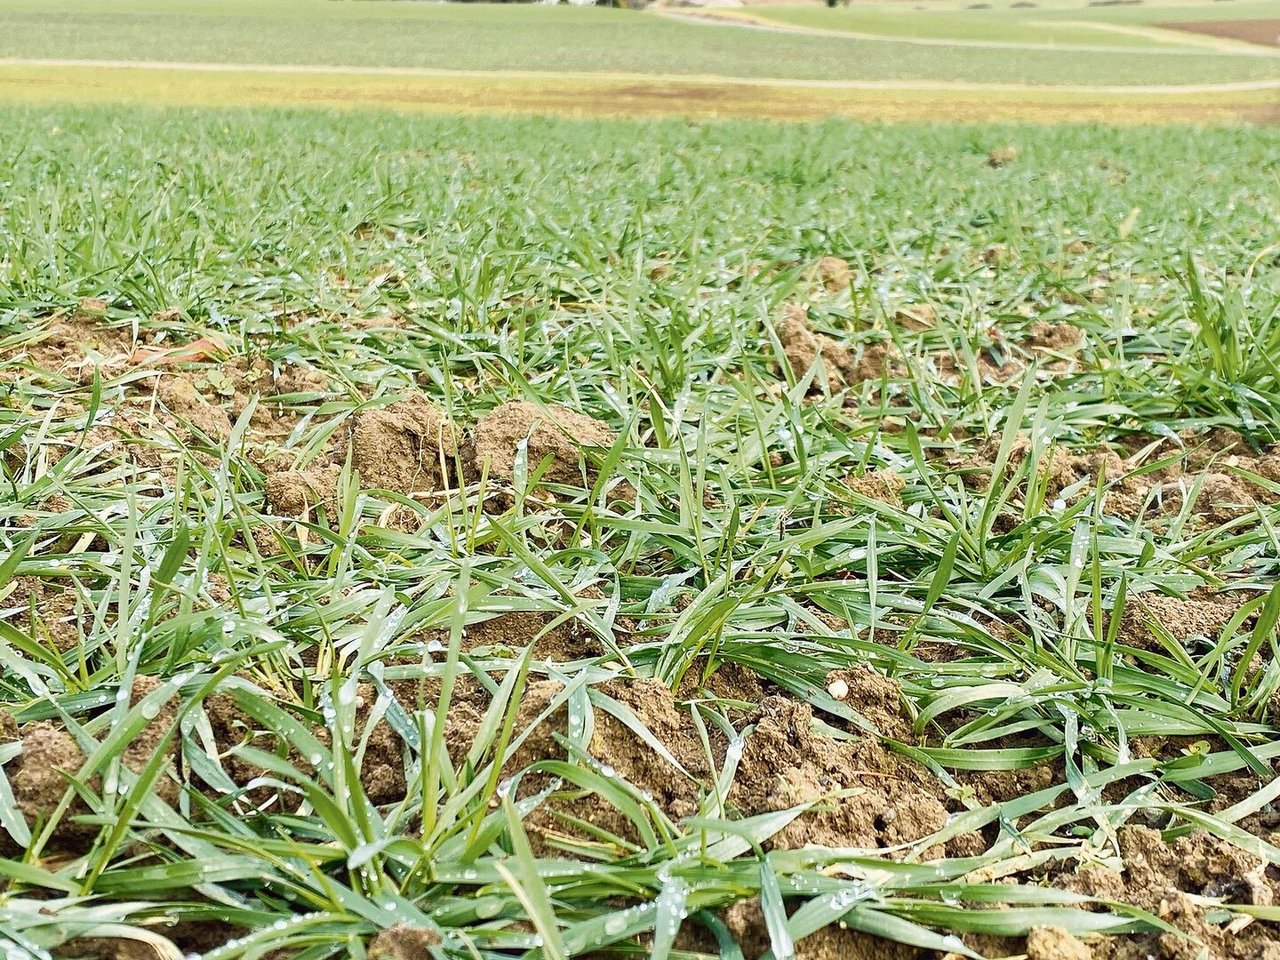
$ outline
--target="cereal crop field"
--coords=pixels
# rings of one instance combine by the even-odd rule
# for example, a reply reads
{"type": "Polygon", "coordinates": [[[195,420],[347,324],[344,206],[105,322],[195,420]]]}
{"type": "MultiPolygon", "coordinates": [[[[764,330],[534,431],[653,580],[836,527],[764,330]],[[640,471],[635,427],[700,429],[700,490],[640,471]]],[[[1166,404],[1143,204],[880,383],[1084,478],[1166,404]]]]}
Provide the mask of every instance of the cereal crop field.
{"type": "Polygon", "coordinates": [[[212,958],[803,960],[953,958],[1252,960],[1280,956],[1280,659],[1280,245],[1280,131],[1263,126],[941,125],[426,116],[370,110],[97,107],[39,102],[0,108],[0,616],[0,941],[6,958],[212,958]]]}

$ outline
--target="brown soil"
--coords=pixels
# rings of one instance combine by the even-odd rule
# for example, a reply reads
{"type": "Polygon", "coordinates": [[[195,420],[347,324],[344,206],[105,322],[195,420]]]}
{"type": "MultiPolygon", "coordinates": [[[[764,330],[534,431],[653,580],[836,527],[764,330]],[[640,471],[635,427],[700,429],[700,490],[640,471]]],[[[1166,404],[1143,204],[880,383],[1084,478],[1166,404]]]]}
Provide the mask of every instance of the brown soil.
{"type": "MultiPolygon", "coordinates": [[[[1082,453],[1055,446],[1040,465],[1047,498],[1057,498],[1066,488],[1084,482],[1078,496],[1088,495],[1099,476],[1106,476],[1105,506],[1113,515],[1133,520],[1141,513],[1149,524],[1175,516],[1200,482],[1189,521],[1193,529],[1220,526],[1253,512],[1259,504],[1280,503],[1280,497],[1234,470],[1248,471],[1272,481],[1280,478],[1280,456],[1270,453],[1254,455],[1235,431],[1217,430],[1202,437],[1183,437],[1183,446],[1165,440],[1140,460],[1105,447],[1082,453]],[[1136,477],[1128,475],[1143,465],[1172,456],[1182,459],[1136,477]]],[[[971,455],[951,458],[951,465],[961,473],[966,484],[976,489],[986,489],[1001,438],[993,437],[971,455]]],[[[1011,451],[1006,470],[1011,472],[1027,459],[1031,446],[1028,437],[1018,437],[1011,451]]]]}
{"type": "Polygon", "coordinates": [[[824,289],[829,292],[834,292],[848,288],[852,282],[853,270],[845,260],[835,257],[827,256],[819,259],[809,270],[807,275],[811,280],[821,284],[824,289]]]}
{"type": "Polygon", "coordinates": [[[1026,948],[1027,960],[1091,960],[1092,954],[1090,947],[1060,927],[1036,927],[1031,930],[1026,940],[1026,948]]]}
{"type": "MultiPolygon", "coordinates": [[[[501,405],[477,422],[474,433],[474,460],[477,471],[487,468],[490,477],[506,480],[514,479],[518,447],[521,441],[527,441],[527,467],[531,474],[546,457],[552,458],[542,477],[548,481],[570,485],[582,484],[581,451],[584,447],[607,448],[615,442],[615,435],[606,423],[565,407],[555,406],[541,407],[524,401],[512,401],[501,405]]],[[[588,466],[588,476],[594,471],[588,466]]]]}
{"type": "MultiPolygon", "coordinates": [[[[782,849],[814,844],[880,850],[892,857],[943,827],[962,804],[929,772],[854,727],[840,740],[820,731],[810,706],[772,691],[748,670],[726,664],[700,689],[691,674],[676,695],[652,679],[614,679],[596,688],[626,706],[690,774],[686,776],[619,720],[599,709],[587,748],[602,774],[626,779],[672,819],[693,815],[731,747],[713,732],[709,759],[684,700],[718,698],[751,707],[729,715],[744,737],[738,773],[728,798],[733,814],[749,816],[807,802],[814,805],[767,844],[782,849]]],[[[349,454],[364,483],[409,495],[430,493],[454,482],[454,460],[472,457],[495,477],[512,478],[518,442],[527,437],[530,468],[549,456],[548,480],[579,484],[582,446],[607,447],[614,439],[608,425],[562,407],[507,403],[479,422],[471,449],[462,447],[452,425],[421,395],[381,409],[364,411],[309,465],[267,458],[266,498],[279,515],[303,516],[334,497],[340,464],[349,454]]],[[[1279,959],[1280,941],[1272,925],[1260,922],[1228,932],[1216,927],[1188,895],[1263,905],[1280,904],[1275,870],[1207,834],[1195,833],[1167,844],[1155,830],[1127,826],[1119,832],[1127,873],[1069,866],[1035,880],[1143,906],[1208,944],[1210,957],[1279,959]]],[[[160,423],[215,445],[225,443],[249,396],[324,393],[324,377],[306,369],[270,373],[263,364],[226,364],[227,382],[188,372],[168,373],[151,382],[160,423]]],[[[1171,487],[1165,505],[1180,503],[1175,486],[1204,474],[1206,491],[1196,511],[1210,522],[1278,498],[1226,470],[1234,465],[1280,480],[1280,459],[1250,451],[1238,434],[1223,429],[1187,440],[1184,462],[1112,490],[1120,509],[1158,483],[1171,487]]],[[[0,742],[22,742],[22,752],[5,766],[20,811],[33,824],[57,807],[85,756],[57,723],[41,722],[21,728],[0,710],[0,742]]],[[[533,643],[535,660],[561,662],[602,657],[606,647],[574,619],[547,631],[549,613],[508,613],[468,626],[464,646],[471,654],[516,654],[533,643]]],[[[1239,606],[1239,596],[1198,593],[1184,600],[1148,594],[1133,598],[1121,628],[1126,644],[1155,650],[1148,622],[1155,618],[1181,643],[1216,634],[1239,606]]],[[[853,385],[895,369],[895,358],[882,344],[855,352],[808,328],[803,310],[794,307],[779,331],[793,372],[803,375],[819,356],[835,386],[853,385]]],[[[232,753],[243,743],[286,756],[305,775],[309,761],[240,710],[230,696],[215,693],[204,704],[219,762],[232,781],[242,788],[263,772],[232,753]]],[[[63,651],[78,642],[75,592],[23,576],[5,586],[10,623],[63,651]]],[[[1054,928],[1040,928],[1010,949],[1030,957],[1182,960],[1196,955],[1186,939],[1152,935],[1081,942],[1054,928]]],[[[916,742],[898,684],[869,668],[839,670],[826,678],[827,689],[892,741],[916,742]]],[[[541,847],[589,836],[571,817],[628,841],[638,838],[634,825],[602,798],[567,787],[529,820],[533,841],[541,847]]],[[[534,677],[517,707],[516,734],[530,733],[502,772],[509,776],[537,761],[567,757],[568,712],[562,708],[535,728],[533,723],[563,689],[557,681],[534,677]]],[[[98,352],[130,349],[128,337],[101,325],[96,306],[55,322],[42,344],[67,370],[82,371],[85,343],[98,352]]],[[[372,802],[391,805],[406,796],[404,745],[385,720],[370,731],[360,779],[372,802]]],[[[1115,481],[1133,466],[1137,452],[1056,450],[1045,467],[1051,496],[1104,470],[1115,481]]],[[[956,774],[963,792],[979,804],[998,802],[1062,782],[1060,764],[1012,772],[956,774]]],[[[920,951],[832,927],[801,941],[796,956],[810,959],[918,957],[920,951]]],[[[484,686],[464,677],[449,714],[445,740],[453,760],[461,763],[490,703],[484,686]]],[[[1082,333],[1070,324],[1035,323],[1018,343],[1029,352],[1068,354],[1079,348],[1082,333]]],[[[71,821],[90,809],[77,797],[58,826],[48,852],[77,853],[87,849],[100,828],[71,821]]],[[[123,753],[124,766],[136,772],[155,754],[175,715],[170,703],[123,753]]],[[[433,943],[429,935],[400,925],[377,936],[372,956],[420,957],[433,943]]],[[[751,958],[767,946],[758,903],[750,900],[724,911],[751,958]]],[[[261,443],[288,432],[299,417],[284,404],[263,404],[249,425],[261,443]]],[[[864,496],[901,506],[902,479],[887,470],[845,480],[864,496]]],[[[994,837],[973,832],[916,852],[920,858],[980,855],[994,837]]],[[[297,797],[260,785],[235,800],[238,812],[296,807],[297,797]]],[[[86,938],[73,946],[80,955],[132,959],[132,944],[86,938]]],[[[1223,777],[1221,796],[1205,805],[1212,812],[1258,788],[1254,777],[1223,777]]],[[[405,681],[392,686],[406,708],[439,696],[434,681],[405,681]]],[[[966,465],[979,485],[988,481],[994,447],[988,445],[966,465]]],[[[1240,825],[1269,838],[1280,819],[1265,810],[1240,825]]],[[[363,731],[376,697],[373,686],[358,688],[357,725],[363,731]]],[[[933,311],[915,307],[894,319],[903,327],[935,323],[933,311]]],[[[154,786],[160,798],[173,803],[180,787],[167,771],[154,786]]],[[[156,687],[157,680],[140,677],[131,692],[133,703],[156,687]]],[[[1135,750],[1178,750],[1179,744],[1143,743],[1135,750]]],[[[1029,453],[1024,440],[1014,450],[1015,465],[1029,453]]],[[[840,289],[838,279],[814,274],[829,289],[840,289]]],[[[525,786],[544,786],[547,778],[526,777],[525,786]]],[[[129,428],[142,435],[148,426],[140,420],[129,428]]],[[[231,802],[206,785],[218,803],[231,802]]]]}
{"type": "MultiPolygon", "coordinates": [[[[534,648],[533,657],[539,661],[567,662],[604,656],[606,650],[600,640],[575,617],[549,628],[555,617],[547,612],[512,612],[468,625],[465,629],[462,644],[463,649],[472,654],[491,653],[514,655],[521,654],[531,643],[534,648]]],[[[449,639],[447,629],[428,634],[426,641],[447,645],[449,639]]]]}
{"type": "MultiPolygon", "coordinates": [[[[268,475],[264,488],[264,495],[271,512],[279,516],[307,518],[320,506],[326,506],[331,517],[335,506],[334,499],[341,468],[335,464],[325,464],[307,466],[303,469],[284,469],[268,475]]],[[[260,547],[267,546],[265,541],[260,543],[260,547]]],[[[269,552],[278,552],[272,547],[269,552]]]]}
{"type": "Polygon", "coordinates": [[[1126,867],[1123,874],[1098,865],[1056,875],[1052,880],[1055,886],[1108,900],[1127,903],[1146,909],[1188,934],[1195,941],[1169,934],[1152,934],[1094,940],[1092,953],[1097,960],[1195,960],[1203,955],[1200,940],[1213,960],[1239,960],[1280,957],[1280,932],[1273,924],[1260,922],[1229,929],[1208,922],[1206,905],[1192,901],[1191,896],[1262,906],[1280,903],[1276,868],[1201,830],[1167,843],[1159,831],[1139,826],[1126,826],[1119,831],[1119,847],[1126,867]]]}
{"type": "Polygon", "coordinates": [[[4,618],[25,634],[37,641],[64,652],[76,646],[80,640],[76,595],[71,588],[60,590],[37,577],[23,576],[15,578],[0,591],[0,606],[16,611],[4,618]]]}
{"type": "Polygon", "coordinates": [[[123,367],[133,350],[132,331],[127,327],[112,326],[105,321],[108,304],[103,300],[84,299],[71,314],[55,314],[33,338],[18,348],[30,366],[80,382],[88,382],[97,367],[123,367]]]}
{"type": "MultiPolygon", "coordinates": [[[[879,939],[860,932],[836,927],[823,928],[795,943],[795,960],[920,960],[927,955],[916,948],[879,939]]],[[[747,960],[758,960],[770,950],[770,940],[758,897],[736,902],[723,912],[722,919],[740,945],[747,960]]]]}
{"type": "Polygon", "coordinates": [[[1036,321],[1029,326],[1022,342],[1026,346],[1034,350],[1061,352],[1072,350],[1082,342],[1083,334],[1080,329],[1069,323],[1059,322],[1036,321]]]}
{"type": "Polygon", "coordinates": [[[787,308],[787,315],[778,328],[778,335],[793,377],[798,380],[804,377],[820,357],[822,369],[815,378],[815,389],[821,389],[821,378],[825,375],[827,386],[833,391],[840,389],[845,383],[843,372],[852,367],[852,357],[846,348],[829,337],[811,332],[807,323],[807,311],[804,307],[792,306],[787,308]]]}
{"type": "MultiPolygon", "coordinates": [[[[363,411],[353,416],[349,435],[351,464],[363,486],[388,490],[405,495],[435,492],[449,483],[458,449],[456,433],[442,413],[423,397],[415,395],[385,407],[363,411]]],[[[344,436],[332,438],[325,458],[299,468],[276,460],[278,469],[269,471],[263,492],[272,511],[281,516],[305,517],[321,504],[332,510],[342,463],[347,449],[344,436]]]]}
{"type": "Polygon", "coordinates": [[[905,480],[895,472],[884,470],[872,470],[860,476],[850,476],[845,478],[844,482],[847,487],[860,495],[901,509],[904,505],[901,494],[905,486],[905,480]]]}
{"type": "Polygon", "coordinates": [[[226,443],[231,437],[232,423],[226,411],[205,399],[185,376],[167,375],[161,378],[157,386],[157,395],[162,404],[181,421],[189,427],[193,438],[198,440],[203,438],[218,444],[226,443]]]}
{"type": "Polygon", "coordinates": [[[432,931],[414,927],[407,924],[398,924],[378,934],[370,946],[368,956],[373,960],[424,960],[432,955],[431,948],[440,944],[440,937],[432,931]]]}
{"type": "Polygon", "coordinates": [[[937,310],[929,304],[918,304],[901,308],[894,316],[894,323],[903,329],[914,332],[918,332],[932,328],[937,324],[937,310]]]}
{"type": "MultiPolygon", "coordinates": [[[[887,751],[879,742],[867,736],[853,741],[838,741],[814,732],[811,707],[783,697],[766,697],[754,718],[754,728],[747,740],[729,802],[744,816],[780,810],[804,803],[814,803],[813,809],[793,821],[771,839],[769,846],[785,849],[802,847],[808,844],[875,849],[910,844],[944,827],[949,814],[940,782],[922,768],[887,751]],[[853,795],[835,796],[849,790],[853,795]]],[[[966,836],[956,848],[972,853],[974,838],[966,836]]],[[[924,852],[925,859],[943,855],[945,850],[939,845],[924,852]]],[[[873,714],[885,705],[882,699],[865,704],[873,714]]],[[[874,697],[884,698],[883,680],[872,687],[874,697]]]]}
{"type": "Polygon", "coordinates": [[[458,450],[453,428],[440,411],[422,397],[413,397],[384,408],[364,411],[355,417],[351,439],[352,461],[365,486],[382,488],[404,494],[435,491],[446,484],[452,461],[458,450]]]}
{"type": "MultiPolygon", "coordinates": [[[[1149,626],[1153,623],[1158,624],[1176,641],[1186,645],[1196,637],[1216,642],[1223,628],[1235,614],[1246,598],[1238,594],[1214,594],[1205,592],[1185,599],[1150,593],[1130,597],[1125,609],[1120,631],[1123,642],[1136,648],[1157,651],[1165,649],[1149,626]]],[[[1250,625],[1247,620],[1241,629],[1248,630],[1250,625]]]]}
{"type": "Polygon", "coordinates": [[[1280,17],[1270,19],[1246,19],[1163,23],[1155,25],[1162,28],[1190,32],[1266,46],[1280,46],[1280,17]]]}
{"type": "Polygon", "coordinates": [[[828,389],[834,392],[846,386],[855,386],[866,381],[873,381],[900,373],[900,364],[890,345],[876,343],[863,345],[859,351],[853,351],[826,335],[813,333],[807,323],[807,308],[791,304],[777,330],[792,376],[798,380],[804,377],[817,360],[821,358],[821,370],[810,389],[816,392],[821,392],[824,374],[828,389]]]}
{"type": "MultiPolygon", "coordinates": [[[[71,786],[69,778],[77,775],[86,758],[73,737],[58,723],[40,721],[19,731],[8,714],[0,714],[0,742],[20,740],[23,749],[7,773],[19,809],[29,824],[43,822],[52,814],[71,786]]],[[[124,766],[138,774],[157,752],[176,715],[176,706],[171,699],[120,755],[124,766]]],[[[89,807],[81,797],[75,796],[51,838],[48,850],[83,852],[101,829],[94,825],[74,822],[75,818],[90,813],[89,807]]],[[[180,786],[171,777],[162,773],[151,789],[168,803],[176,800],[180,786]]],[[[131,705],[158,687],[160,682],[151,677],[138,677],[131,691],[131,705]]],[[[95,793],[101,791],[101,778],[95,775],[85,786],[95,793]]],[[[1,834],[0,847],[9,841],[1,834]]]]}
{"type": "Polygon", "coordinates": [[[196,387],[207,396],[211,395],[226,403],[228,414],[233,421],[238,419],[254,397],[259,399],[250,421],[253,432],[259,437],[278,437],[289,434],[305,412],[305,397],[323,399],[329,390],[328,378],[323,372],[306,366],[290,364],[277,368],[261,358],[236,357],[195,379],[196,387]],[[279,397],[294,397],[304,408],[285,405],[279,397]]]}
{"type": "Polygon", "coordinates": [[[1001,147],[994,149],[988,154],[987,161],[987,165],[992,168],[1000,168],[1008,165],[1015,161],[1019,155],[1019,150],[1014,146],[1010,145],[1006,145],[1001,147]]]}

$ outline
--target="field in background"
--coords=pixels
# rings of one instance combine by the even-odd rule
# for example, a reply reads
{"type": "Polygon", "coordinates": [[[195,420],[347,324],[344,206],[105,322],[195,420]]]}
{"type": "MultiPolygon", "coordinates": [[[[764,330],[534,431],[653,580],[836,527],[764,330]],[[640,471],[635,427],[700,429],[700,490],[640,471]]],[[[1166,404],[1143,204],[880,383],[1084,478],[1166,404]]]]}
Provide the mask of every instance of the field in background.
{"type": "Polygon", "coordinates": [[[973,9],[972,2],[930,0],[926,3],[855,4],[830,10],[819,3],[787,6],[752,5],[748,10],[752,16],[807,28],[848,31],[892,36],[1056,44],[1078,44],[1168,49],[1176,47],[1205,50],[1216,46],[1211,38],[1189,36],[1160,28],[1162,24],[1174,22],[1263,19],[1280,15],[1270,0],[1233,0],[1219,3],[1180,2],[1176,0],[1108,6],[1094,6],[1079,2],[1044,2],[1028,8],[1007,0],[990,3],[990,9],[973,9]]]}
{"type": "MultiPolygon", "coordinates": [[[[974,117],[970,107],[989,103],[985,117],[1008,115],[1148,119],[1161,110],[1169,119],[1202,119],[1225,115],[1267,120],[1280,96],[1280,55],[1275,51],[1180,31],[1159,31],[1144,25],[1158,8],[1082,8],[918,11],[883,7],[830,10],[819,7],[756,8],[703,15],[520,5],[350,4],[289,0],[168,5],[148,0],[50,0],[0,0],[0,99],[133,100],[150,84],[159,103],[371,103],[386,89],[388,106],[413,109],[535,109],[584,114],[679,113],[807,117],[825,115],[974,117]],[[186,74],[204,64],[232,65],[232,72],[205,82],[186,74]],[[141,74],[123,61],[160,68],[141,74]],[[777,29],[750,27],[744,20],[775,25],[777,29]],[[733,81],[753,86],[729,93],[733,81]],[[269,67],[298,74],[263,73],[269,67]]],[[[1200,17],[1202,8],[1179,3],[1166,9],[1180,21],[1200,17]]],[[[1215,4],[1241,13],[1259,3],[1215,4]]]]}
{"type": "Polygon", "coordinates": [[[0,135],[12,150],[0,205],[0,887],[0,944],[9,958],[347,958],[747,960],[974,957],[1256,960],[1280,949],[1275,759],[1280,753],[1280,457],[1280,280],[1275,243],[1280,135],[1267,129],[885,126],[423,118],[314,112],[42,109],[0,110],[0,135]]]}

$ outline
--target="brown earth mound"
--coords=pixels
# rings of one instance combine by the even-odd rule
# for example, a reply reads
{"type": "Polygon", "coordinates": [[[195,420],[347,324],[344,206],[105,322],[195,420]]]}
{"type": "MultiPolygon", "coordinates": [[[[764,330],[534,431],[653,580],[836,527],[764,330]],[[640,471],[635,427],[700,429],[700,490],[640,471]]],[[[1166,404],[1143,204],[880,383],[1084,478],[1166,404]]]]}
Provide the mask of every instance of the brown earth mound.
{"type": "Polygon", "coordinates": [[[34,338],[25,342],[14,351],[24,353],[30,366],[49,371],[79,382],[89,382],[96,367],[124,365],[133,351],[133,338],[130,328],[109,325],[106,321],[107,303],[103,300],[85,299],[69,314],[54,315],[34,338]]]}
{"type": "Polygon", "coordinates": [[[225,443],[231,436],[232,424],[227,412],[205,399],[185,377],[169,375],[161,378],[156,389],[157,397],[165,407],[190,429],[193,439],[203,437],[216,443],[225,443]]]}
{"type": "Polygon", "coordinates": [[[519,443],[527,440],[527,467],[531,473],[548,456],[551,460],[543,475],[547,481],[569,485],[581,485],[580,452],[583,447],[609,447],[615,442],[615,435],[606,423],[565,407],[555,406],[541,407],[524,401],[512,401],[501,405],[479,421],[474,432],[474,458],[477,471],[487,467],[489,476],[506,480],[514,479],[519,443]]]}
{"type": "Polygon", "coordinates": [[[1015,161],[1019,155],[1019,150],[1014,146],[1010,145],[1006,145],[993,150],[988,154],[987,161],[987,165],[992,168],[998,168],[1006,166],[1015,161]]]}
{"type": "MultiPolygon", "coordinates": [[[[1059,497],[1070,487],[1081,485],[1071,499],[1088,495],[1100,476],[1106,479],[1104,502],[1108,513],[1131,520],[1141,515],[1150,523],[1177,515],[1186,501],[1194,498],[1188,522],[1193,529],[1215,527],[1241,518],[1261,505],[1280,503],[1280,495],[1237,471],[1247,471],[1273,482],[1280,481],[1280,456],[1269,452],[1258,455],[1249,454],[1247,444],[1234,431],[1216,430],[1202,436],[1184,436],[1180,444],[1163,440],[1140,459],[1104,447],[1089,451],[1076,451],[1056,446],[1043,457],[1037,470],[1048,501],[1059,497]],[[1146,464],[1174,457],[1179,458],[1158,469],[1134,476],[1134,472],[1146,464]]],[[[950,459],[968,486],[984,491],[989,486],[1001,438],[993,437],[971,454],[950,459]]],[[[1014,441],[1005,469],[1008,475],[1025,462],[1031,451],[1030,439],[1021,435],[1014,441]]]]}
{"type": "MultiPolygon", "coordinates": [[[[416,395],[385,407],[362,411],[353,417],[349,435],[351,464],[364,487],[389,490],[404,495],[432,492],[448,485],[458,448],[454,429],[441,412],[425,398],[416,395]]],[[[332,508],[342,464],[347,452],[344,436],[334,436],[324,457],[303,467],[281,464],[268,472],[263,492],[273,512],[282,516],[305,517],[320,504],[332,508]]]]}
{"type": "Polygon", "coordinates": [[[867,498],[900,508],[904,506],[901,494],[905,486],[905,481],[900,475],[888,470],[871,470],[860,476],[848,476],[843,482],[851,490],[867,498]]]}
{"type": "MultiPolygon", "coordinates": [[[[6,772],[18,807],[29,825],[43,822],[54,812],[71,786],[71,779],[78,773],[86,758],[76,741],[58,722],[34,723],[19,731],[9,714],[0,713],[0,743],[19,741],[23,749],[6,772]]],[[[122,764],[133,773],[140,773],[157,751],[176,715],[176,704],[171,699],[129,744],[121,755],[122,764]]],[[[74,818],[88,814],[91,809],[78,795],[68,807],[50,840],[49,850],[84,852],[100,830],[98,826],[74,822],[74,818]]],[[[178,783],[163,773],[151,789],[167,802],[173,802],[178,796],[178,783]]],[[[133,684],[130,701],[131,707],[161,684],[153,677],[139,677],[133,684]]],[[[91,791],[98,792],[102,789],[101,777],[94,775],[85,786],[91,791]]],[[[7,835],[0,833],[0,849],[9,843],[7,835]]]]}
{"type": "Polygon", "coordinates": [[[830,255],[819,259],[808,271],[807,275],[810,280],[820,283],[829,293],[849,288],[853,275],[853,270],[845,260],[830,255]]]}
{"type": "Polygon", "coordinates": [[[1272,923],[1232,924],[1229,928],[1211,921],[1212,900],[1268,907],[1280,901],[1276,869],[1222,840],[1199,830],[1167,843],[1159,831],[1140,826],[1125,826],[1117,834],[1125,868],[1123,874],[1102,866],[1091,866],[1055,877],[1054,885],[1106,900],[1128,903],[1152,912],[1194,939],[1165,932],[1094,940],[1092,953],[1097,960],[1191,960],[1207,956],[1217,960],[1274,960],[1280,956],[1280,932],[1272,923]]]}
{"type": "Polygon", "coordinates": [[[433,491],[445,485],[457,450],[456,439],[452,426],[440,411],[423,397],[415,396],[380,409],[363,411],[355,417],[351,439],[352,462],[365,486],[391,490],[403,494],[433,491]]]}
{"type": "Polygon", "coordinates": [[[822,389],[821,377],[825,375],[827,387],[834,392],[846,386],[855,386],[866,381],[873,381],[900,373],[900,363],[891,346],[881,343],[866,344],[856,353],[825,334],[815,334],[808,325],[806,308],[798,305],[788,305],[784,318],[777,328],[777,333],[793,377],[798,380],[804,377],[817,360],[821,359],[821,370],[810,389],[816,392],[822,389]]]}

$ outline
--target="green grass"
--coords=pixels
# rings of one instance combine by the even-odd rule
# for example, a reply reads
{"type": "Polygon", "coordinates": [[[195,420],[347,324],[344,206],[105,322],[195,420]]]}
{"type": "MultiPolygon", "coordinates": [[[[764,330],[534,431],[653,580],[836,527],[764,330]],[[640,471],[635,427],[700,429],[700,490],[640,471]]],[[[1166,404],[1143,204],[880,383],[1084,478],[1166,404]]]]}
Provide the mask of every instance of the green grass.
{"type": "MultiPolygon", "coordinates": [[[[0,936],[11,957],[92,953],[81,937],[127,936],[194,950],[190,923],[231,923],[237,935],[208,957],[362,957],[378,933],[400,922],[424,930],[436,957],[737,957],[722,911],[758,899],[754,938],[783,958],[810,933],[841,926],[940,950],[990,951],[974,933],[1018,938],[1043,925],[1151,941],[1169,922],[1122,901],[1087,910],[1053,878],[1117,854],[1116,830],[1154,824],[1172,842],[1195,826],[1276,864],[1280,853],[1238,825],[1271,802],[1275,748],[1277,497],[1264,492],[1235,517],[1213,520],[1194,499],[1148,523],[1125,518],[1103,495],[1125,477],[1097,474],[1051,491],[1044,472],[1057,454],[1232,425],[1259,446],[1280,438],[1280,281],[1274,244],[1280,136],[1268,129],[1152,130],[454,120],[277,112],[9,109],[0,113],[3,141],[17,145],[0,199],[0,444],[5,496],[0,502],[0,706],[21,724],[47,722],[79,746],[59,802],[24,811],[15,774],[32,739],[0,739],[0,936]],[[263,493],[276,461],[306,464],[365,411],[421,391],[465,433],[501,401],[564,404],[605,421],[620,439],[547,483],[530,456],[507,483],[485,478],[415,497],[372,487],[346,469],[326,506],[306,520],[276,515],[263,493]],[[776,838],[817,799],[746,817],[729,790],[769,714],[702,682],[741,668],[816,718],[792,737],[886,747],[914,758],[953,816],[892,848],[799,849],[776,838]],[[79,367],[33,360],[41,338],[85,297],[107,301],[95,322],[174,344],[217,335],[229,357],[176,368],[237,418],[227,436],[165,416],[152,361],[79,367]],[[854,350],[892,342],[902,367],[843,391],[809,390],[823,371],[783,369],[773,326],[788,302],[808,305],[811,324],[854,350]],[[712,755],[694,810],[674,811],[662,797],[673,767],[629,784],[591,731],[626,726],[645,747],[671,743],[671,722],[712,755]],[[1242,612],[1210,635],[1178,641],[1158,622],[1149,647],[1114,629],[1147,598],[1226,588],[1242,612]],[[514,609],[572,623],[600,652],[573,663],[549,662],[521,643],[465,649],[464,628],[514,609]],[[1019,342],[1032,320],[1074,323],[1085,335],[1073,366],[992,379],[978,365],[1035,359],[1019,342]],[[900,685],[903,729],[882,741],[863,701],[828,694],[829,671],[864,666],[900,685]],[[1047,770],[1046,785],[994,804],[976,799],[974,777],[1028,767],[1047,770]],[[899,506],[851,493],[846,477],[889,469],[905,481],[899,506]],[[248,400],[231,380],[235,359],[310,380],[277,389],[266,371],[248,400]],[[996,481],[979,491],[950,464],[995,443],[996,481]],[[828,292],[806,270],[828,254],[849,261],[852,286],[828,292]],[[377,739],[404,780],[392,798],[371,799],[377,739]],[[654,721],[639,677],[678,691],[673,720],[654,721]],[[982,850],[935,859],[929,850],[968,830],[985,831],[982,850]],[[478,691],[487,711],[461,745],[446,733],[478,691]],[[933,306],[937,324],[917,332],[889,320],[908,304],[933,306]],[[585,793],[618,811],[610,828],[584,829],[585,793]],[[212,718],[231,701],[243,727],[219,740],[212,718]],[[288,429],[265,433],[254,409],[286,411],[288,429]],[[993,170],[987,152],[1009,142],[1021,155],[993,170]],[[156,681],[136,704],[127,696],[139,676],[156,681]],[[564,837],[542,834],[554,809],[564,837]]],[[[1213,923],[1269,911],[1226,895],[1213,923]]]]}
{"type": "Polygon", "coordinates": [[[1125,84],[1206,82],[1280,78],[1280,59],[1233,57],[1210,53],[1181,56],[1005,50],[981,51],[963,47],[932,47],[831,37],[793,36],[714,25],[701,25],[619,10],[513,5],[322,4],[306,0],[274,0],[269,5],[242,0],[221,4],[162,5],[142,0],[59,0],[35,5],[25,0],[0,2],[0,57],[180,60],[202,62],[400,66],[457,70],[609,72],[830,80],[960,80],[980,82],[1125,84]]]}

